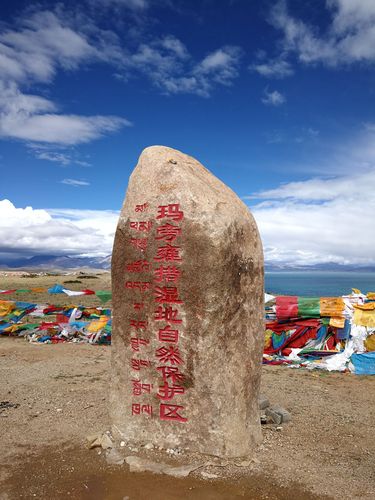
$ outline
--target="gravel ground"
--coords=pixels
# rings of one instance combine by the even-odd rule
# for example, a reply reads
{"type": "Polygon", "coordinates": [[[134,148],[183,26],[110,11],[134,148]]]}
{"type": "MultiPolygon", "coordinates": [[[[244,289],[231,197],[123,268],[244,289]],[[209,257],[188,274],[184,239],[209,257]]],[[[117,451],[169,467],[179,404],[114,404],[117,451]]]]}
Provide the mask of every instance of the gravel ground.
{"type": "MultiPolygon", "coordinates": [[[[351,374],[334,374],[265,366],[262,378],[262,392],[267,395],[271,402],[279,404],[291,412],[293,421],[277,430],[275,426],[263,426],[264,441],[257,450],[250,469],[242,471],[238,479],[231,468],[220,468],[219,478],[200,488],[194,484],[200,476],[196,473],[182,485],[187,490],[163,495],[156,489],[160,481],[156,476],[147,476],[148,492],[155,487],[154,496],[143,494],[135,485],[129,499],[154,498],[229,498],[301,498],[375,499],[375,471],[374,467],[375,437],[373,423],[375,419],[375,386],[373,377],[357,377],[351,374]],[[246,487],[241,484],[248,479],[246,487]]],[[[18,338],[0,338],[0,429],[1,439],[0,470],[0,499],[37,497],[42,498],[103,498],[114,499],[127,497],[117,495],[116,478],[103,480],[109,487],[105,492],[96,485],[93,493],[85,497],[85,490],[77,490],[77,483],[92,467],[99,467],[97,452],[85,449],[85,436],[109,428],[107,406],[110,347],[79,344],[35,345],[18,338]],[[46,485],[52,486],[58,469],[61,483],[71,484],[63,476],[65,461],[78,461],[86,467],[77,473],[76,482],[67,493],[53,494],[46,485]],[[43,480],[43,485],[35,469],[38,465],[50,471],[43,480]],[[21,478],[30,475],[26,487],[21,478]]],[[[128,485],[133,484],[134,477],[126,479],[128,485]]],[[[86,489],[92,484],[88,481],[84,485],[86,489]]],[[[106,468],[101,464],[101,474],[106,468]]]]}

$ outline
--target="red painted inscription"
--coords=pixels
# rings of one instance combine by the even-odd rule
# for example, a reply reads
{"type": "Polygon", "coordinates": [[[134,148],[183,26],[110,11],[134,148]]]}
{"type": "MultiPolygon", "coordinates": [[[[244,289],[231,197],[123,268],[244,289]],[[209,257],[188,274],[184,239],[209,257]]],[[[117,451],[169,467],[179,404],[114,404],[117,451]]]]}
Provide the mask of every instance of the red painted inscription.
{"type": "Polygon", "coordinates": [[[148,404],[142,404],[144,405],[137,403],[133,403],[132,406],[132,415],[135,415],[146,414],[152,417],[153,411],[152,405],[148,404]]]}
{"type": "Polygon", "coordinates": [[[158,349],[157,348],[156,355],[161,363],[170,363],[173,365],[178,365],[182,363],[183,362],[178,348],[174,346],[170,346],[166,347],[163,346],[158,349]]]}
{"type": "Polygon", "coordinates": [[[184,418],[179,412],[183,410],[185,408],[184,407],[180,405],[160,404],[160,419],[162,420],[166,420],[182,422],[186,422],[188,418],[184,418]]]}
{"type": "Polygon", "coordinates": [[[164,320],[170,323],[177,324],[178,324],[182,323],[182,319],[181,319],[177,317],[179,312],[177,309],[174,309],[170,306],[159,306],[154,312],[154,320],[156,321],[160,321],[164,320]]]}
{"type": "Polygon", "coordinates": [[[179,299],[178,290],[176,287],[155,287],[155,301],[159,303],[168,303],[181,304],[184,302],[183,301],[179,299]]]}
{"type": "Polygon", "coordinates": [[[157,219],[168,218],[169,218],[175,221],[181,221],[183,218],[183,213],[180,209],[180,205],[178,204],[168,204],[170,205],[160,206],[158,208],[158,212],[157,219]]]}
{"type": "Polygon", "coordinates": [[[164,342],[177,343],[179,338],[179,331],[177,330],[171,329],[171,325],[167,325],[164,329],[159,329],[158,336],[158,340],[162,342],[164,342]]]}

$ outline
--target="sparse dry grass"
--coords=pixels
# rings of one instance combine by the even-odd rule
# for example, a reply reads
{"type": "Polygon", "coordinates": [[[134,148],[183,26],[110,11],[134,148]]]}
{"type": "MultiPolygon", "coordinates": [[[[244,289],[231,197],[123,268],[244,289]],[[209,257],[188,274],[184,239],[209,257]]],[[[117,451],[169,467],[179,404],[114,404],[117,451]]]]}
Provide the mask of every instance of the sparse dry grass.
{"type": "MultiPolygon", "coordinates": [[[[49,288],[53,286],[57,283],[62,285],[68,289],[78,291],[85,289],[90,289],[94,291],[101,290],[111,290],[111,277],[109,272],[102,272],[98,273],[90,272],[87,273],[61,274],[42,276],[31,273],[29,277],[27,273],[21,272],[14,272],[0,271],[0,289],[14,289],[49,288]],[[63,283],[66,281],[81,281],[81,283],[63,283]],[[83,276],[92,276],[90,279],[83,276]]],[[[31,292],[24,293],[0,294],[0,300],[14,300],[42,304],[67,305],[100,306],[103,305],[96,295],[87,295],[75,297],[70,297],[65,294],[50,294],[47,292],[31,292]]],[[[112,303],[109,300],[104,307],[111,307],[112,303]]]]}

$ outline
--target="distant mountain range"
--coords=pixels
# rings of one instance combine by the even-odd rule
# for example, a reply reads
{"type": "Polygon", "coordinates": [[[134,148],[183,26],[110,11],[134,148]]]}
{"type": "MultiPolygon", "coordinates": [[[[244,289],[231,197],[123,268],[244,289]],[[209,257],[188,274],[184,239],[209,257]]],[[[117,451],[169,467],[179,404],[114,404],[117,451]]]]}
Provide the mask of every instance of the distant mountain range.
{"type": "MultiPolygon", "coordinates": [[[[86,268],[91,269],[98,269],[109,270],[111,266],[111,255],[103,257],[88,257],[45,255],[40,255],[29,258],[23,258],[15,260],[8,260],[0,261],[0,268],[5,269],[45,270],[74,269],[86,268]]],[[[338,271],[375,272],[375,266],[343,265],[335,263],[328,263],[300,266],[283,264],[279,264],[266,262],[265,267],[266,272],[311,271],[338,271]]]]}
{"type": "Polygon", "coordinates": [[[111,266],[111,255],[103,257],[88,257],[66,256],[44,255],[40,255],[29,258],[25,258],[0,262],[0,268],[19,269],[31,270],[34,269],[45,270],[68,269],[77,269],[81,268],[98,269],[103,269],[108,270],[111,266]]]}
{"type": "Polygon", "coordinates": [[[330,262],[318,264],[310,265],[299,265],[301,266],[282,264],[269,263],[265,262],[265,272],[278,272],[317,271],[347,272],[351,271],[360,272],[375,272],[375,266],[346,265],[330,262]]]}

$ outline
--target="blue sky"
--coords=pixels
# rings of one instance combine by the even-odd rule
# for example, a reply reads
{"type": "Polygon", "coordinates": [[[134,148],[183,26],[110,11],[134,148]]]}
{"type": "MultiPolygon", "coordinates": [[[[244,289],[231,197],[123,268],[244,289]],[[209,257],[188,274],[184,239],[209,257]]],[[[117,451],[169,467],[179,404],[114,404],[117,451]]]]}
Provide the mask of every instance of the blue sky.
{"type": "Polygon", "coordinates": [[[374,0],[260,1],[234,0],[179,1],[163,0],[94,0],[55,2],[3,1],[1,5],[0,48],[0,234],[2,238],[0,257],[42,254],[104,255],[110,252],[116,219],[130,174],[143,148],[155,144],[168,145],[195,157],[235,191],[251,207],[261,231],[267,261],[282,264],[332,262],[366,264],[375,263],[373,220],[375,180],[375,4],[374,0]]]}

